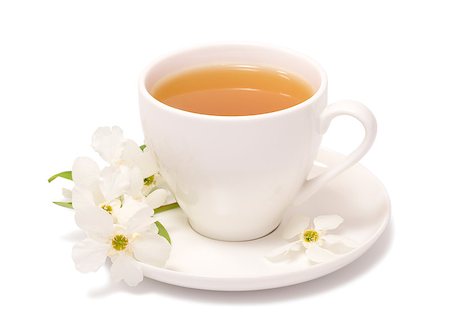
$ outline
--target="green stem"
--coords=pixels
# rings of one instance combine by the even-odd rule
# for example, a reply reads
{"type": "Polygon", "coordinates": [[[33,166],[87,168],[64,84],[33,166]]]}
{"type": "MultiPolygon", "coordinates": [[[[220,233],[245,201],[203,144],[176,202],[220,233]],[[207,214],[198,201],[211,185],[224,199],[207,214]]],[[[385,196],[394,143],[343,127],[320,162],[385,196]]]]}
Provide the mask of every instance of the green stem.
{"type": "Polygon", "coordinates": [[[173,203],[161,206],[153,210],[155,214],[163,212],[169,210],[177,208],[179,208],[179,204],[177,202],[173,203]]]}

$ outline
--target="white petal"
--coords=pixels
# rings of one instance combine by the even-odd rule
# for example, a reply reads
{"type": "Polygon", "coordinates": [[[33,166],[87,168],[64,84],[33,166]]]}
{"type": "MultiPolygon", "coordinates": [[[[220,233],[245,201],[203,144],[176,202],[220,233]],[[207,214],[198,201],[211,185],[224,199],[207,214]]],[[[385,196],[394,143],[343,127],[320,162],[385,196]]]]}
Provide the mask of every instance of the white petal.
{"type": "Polygon", "coordinates": [[[125,140],[123,143],[123,149],[121,157],[122,161],[126,162],[127,165],[135,165],[137,161],[138,161],[140,156],[142,156],[143,152],[140,148],[134,141],[130,140],[125,140]]]}
{"type": "Polygon", "coordinates": [[[117,220],[121,224],[127,224],[130,219],[139,211],[143,209],[148,208],[148,206],[145,202],[137,200],[129,196],[125,195],[123,199],[122,207],[113,210],[113,214],[117,220]]]}
{"type": "Polygon", "coordinates": [[[98,182],[100,173],[98,166],[92,159],[85,157],[78,157],[74,162],[72,168],[72,178],[75,185],[88,189],[94,184],[98,182]]]}
{"type": "Polygon", "coordinates": [[[165,204],[167,199],[169,195],[168,191],[164,189],[157,189],[152,192],[145,198],[145,202],[151,207],[154,209],[159,207],[165,204]]]}
{"type": "Polygon", "coordinates": [[[323,248],[316,244],[312,245],[306,249],[305,253],[308,258],[312,261],[316,263],[321,263],[329,261],[335,258],[336,256],[335,254],[323,248]]]}
{"type": "Polygon", "coordinates": [[[158,172],[158,166],[155,158],[151,150],[147,147],[142,151],[138,145],[132,140],[128,140],[124,142],[123,147],[122,159],[127,164],[131,166],[135,166],[139,168],[144,178],[151,176],[158,172]]]}
{"type": "Polygon", "coordinates": [[[344,220],[341,216],[337,215],[321,215],[323,216],[318,216],[314,218],[314,225],[317,231],[318,230],[324,230],[324,231],[338,228],[339,226],[344,220]]]}
{"type": "Polygon", "coordinates": [[[153,217],[154,212],[152,208],[148,207],[138,211],[138,212],[133,215],[126,225],[128,234],[129,233],[137,233],[147,231],[150,227],[154,221],[152,215],[153,217]]]}
{"type": "Polygon", "coordinates": [[[122,203],[120,199],[115,199],[111,201],[110,200],[109,204],[112,208],[112,210],[113,212],[118,209],[122,207],[122,203]]]}
{"type": "Polygon", "coordinates": [[[129,186],[127,190],[128,194],[134,197],[139,198],[143,197],[143,193],[142,193],[144,185],[144,176],[139,168],[135,166],[129,168],[129,186]]]}
{"type": "Polygon", "coordinates": [[[97,129],[93,135],[92,140],[92,146],[94,149],[106,162],[113,163],[119,159],[122,153],[123,133],[119,127],[115,126],[111,128],[109,127],[101,127],[97,129]]]}
{"type": "Polygon", "coordinates": [[[133,241],[132,248],[135,258],[140,261],[149,264],[157,266],[163,267],[169,257],[171,249],[171,246],[166,239],[159,235],[144,235],[140,237],[133,241]]]}
{"type": "Polygon", "coordinates": [[[283,238],[289,240],[295,237],[297,237],[307,228],[310,223],[310,218],[299,213],[296,213],[286,221],[282,223],[281,227],[280,228],[282,229],[281,233],[283,238]]]}
{"type": "Polygon", "coordinates": [[[289,250],[294,251],[300,251],[302,249],[303,243],[302,245],[301,241],[297,240],[298,241],[291,242],[291,249],[289,250]]]}
{"type": "Polygon", "coordinates": [[[140,283],[143,279],[143,273],[141,268],[139,264],[131,257],[121,253],[114,259],[110,270],[113,281],[117,282],[123,280],[130,286],[135,286],[140,283]]]}
{"type": "Polygon", "coordinates": [[[265,257],[271,261],[278,261],[282,260],[292,251],[298,251],[301,249],[301,245],[299,241],[293,241],[295,242],[286,243],[279,247],[274,249],[268,253],[265,257]]]}
{"type": "Polygon", "coordinates": [[[159,172],[159,167],[155,156],[152,150],[151,151],[149,147],[147,147],[144,151],[142,156],[141,156],[139,161],[137,163],[144,175],[149,176],[153,175],[159,172]]]}
{"type": "Polygon", "coordinates": [[[64,198],[68,201],[71,201],[72,199],[72,190],[70,190],[66,188],[62,188],[62,194],[64,198]]]}
{"type": "Polygon", "coordinates": [[[102,170],[101,175],[102,179],[100,184],[100,188],[102,193],[107,201],[110,201],[128,192],[130,185],[130,168],[123,166],[111,166],[102,170]]]}
{"type": "Polygon", "coordinates": [[[154,223],[150,225],[148,229],[145,233],[148,234],[153,235],[157,235],[159,231],[159,230],[155,223],[153,222],[154,223]]]}
{"type": "Polygon", "coordinates": [[[72,202],[73,208],[78,210],[83,208],[96,206],[92,192],[86,189],[76,186],[75,186],[72,192],[72,202]]]}
{"type": "Polygon", "coordinates": [[[78,226],[83,230],[89,234],[92,234],[100,238],[108,238],[113,232],[113,219],[111,215],[102,209],[98,207],[85,207],[75,211],[75,220],[78,226]]]}
{"type": "Polygon", "coordinates": [[[334,234],[326,234],[321,237],[321,238],[328,243],[332,245],[335,244],[342,244],[350,248],[355,248],[359,245],[356,242],[348,238],[339,236],[334,234]]]}
{"type": "Polygon", "coordinates": [[[72,252],[72,257],[74,261],[76,268],[81,272],[93,272],[98,270],[105,262],[110,246],[104,243],[100,243],[94,240],[88,238],[78,243],[73,247],[72,252]]]}

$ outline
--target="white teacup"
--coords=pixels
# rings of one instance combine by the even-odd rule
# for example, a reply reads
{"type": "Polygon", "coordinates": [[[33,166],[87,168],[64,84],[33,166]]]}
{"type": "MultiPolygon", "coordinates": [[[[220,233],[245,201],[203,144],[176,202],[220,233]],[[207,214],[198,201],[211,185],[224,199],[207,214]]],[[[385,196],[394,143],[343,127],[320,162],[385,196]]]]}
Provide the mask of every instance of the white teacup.
{"type": "Polygon", "coordinates": [[[231,45],[216,45],[184,51],[165,58],[148,67],[139,82],[140,113],[146,141],[154,151],[160,164],[161,173],[174,193],[177,201],[188,217],[191,225],[198,233],[211,238],[230,241],[242,241],[258,238],[271,232],[276,228],[288,206],[302,202],[330,180],[359,161],[370,148],[376,135],[376,121],[372,113],[361,103],[350,101],[342,101],[327,106],[327,77],[322,68],[314,61],[304,56],[270,47],[241,44],[231,45]],[[315,94],[304,102],[289,108],[271,113],[247,116],[215,116],[188,112],[168,106],[155,99],[149,92],[155,83],[165,76],[191,68],[215,64],[249,64],[277,68],[304,78],[314,88],[315,94]],[[365,138],[356,150],[348,156],[346,160],[317,177],[307,181],[308,174],[316,157],[322,137],[334,117],[346,114],[359,120],[365,128],[365,138]]]}

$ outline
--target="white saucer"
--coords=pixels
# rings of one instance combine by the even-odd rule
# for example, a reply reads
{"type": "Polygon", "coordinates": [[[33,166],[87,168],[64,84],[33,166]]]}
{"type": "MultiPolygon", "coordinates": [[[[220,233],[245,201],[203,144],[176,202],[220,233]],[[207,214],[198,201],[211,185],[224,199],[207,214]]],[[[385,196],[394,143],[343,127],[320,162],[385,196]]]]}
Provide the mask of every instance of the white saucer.
{"type": "MultiPolygon", "coordinates": [[[[279,229],[261,239],[245,242],[224,242],[210,239],[196,233],[191,227],[182,211],[178,209],[159,214],[158,218],[165,226],[169,232],[172,240],[172,252],[166,268],[160,268],[142,263],[144,276],[174,285],[207,290],[238,291],[259,290],[287,286],[303,282],[326,275],[350,263],[359,257],[372,246],[387,226],[390,216],[390,202],[384,187],[379,180],[361,165],[356,165],[336,178],[301,206],[295,209],[311,217],[328,214],[338,214],[346,220],[334,232],[358,242],[358,247],[326,263],[316,264],[309,262],[303,254],[289,262],[275,263],[268,261],[265,257],[270,251],[286,242],[281,238],[279,229]]],[[[321,151],[312,173],[316,175],[325,169],[324,166],[334,166],[346,156],[329,151],[321,151]]]]}

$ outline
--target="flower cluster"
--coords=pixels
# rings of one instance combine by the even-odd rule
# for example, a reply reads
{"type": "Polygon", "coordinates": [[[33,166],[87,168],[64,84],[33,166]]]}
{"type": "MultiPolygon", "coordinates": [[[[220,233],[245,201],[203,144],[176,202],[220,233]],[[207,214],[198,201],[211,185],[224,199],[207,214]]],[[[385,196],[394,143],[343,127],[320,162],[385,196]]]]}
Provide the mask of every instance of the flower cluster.
{"type": "Polygon", "coordinates": [[[286,259],[294,253],[304,250],[306,257],[311,261],[315,263],[321,263],[333,260],[338,255],[331,250],[333,246],[340,245],[347,249],[351,249],[357,246],[355,242],[347,238],[334,234],[328,232],[338,228],[344,220],[338,215],[324,215],[315,217],[313,220],[309,217],[299,214],[293,216],[287,221],[282,223],[281,230],[281,234],[286,243],[270,252],[266,257],[271,261],[281,261],[286,259]]]}
{"type": "Polygon", "coordinates": [[[92,139],[92,147],[107,164],[102,169],[91,158],[81,157],[75,160],[72,170],[53,176],[49,181],[57,177],[61,177],[74,180],[73,190],[63,190],[63,194],[70,201],[56,203],[66,207],[72,207],[75,211],[75,222],[86,234],[86,238],[74,246],[72,255],[77,269],[82,272],[97,271],[109,257],[112,263],[111,274],[114,281],[124,280],[130,286],[136,285],[144,278],[139,262],[160,266],[164,266],[169,256],[171,247],[170,237],[161,223],[154,219],[155,210],[163,208],[171,194],[162,187],[157,164],[152,152],[146,145],[138,146],[134,141],[124,138],[122,130],[118,127],[102,127],[95,132],[92,139]]]}

